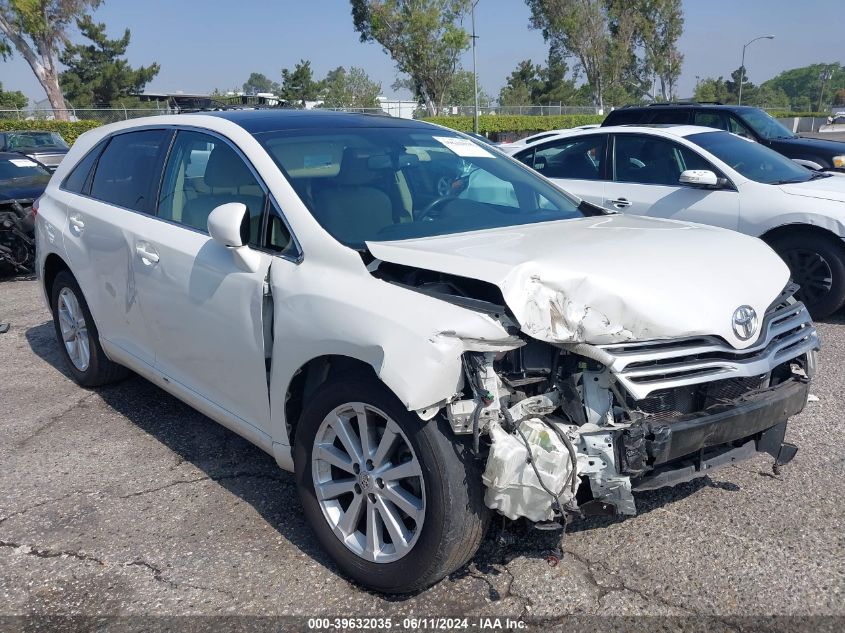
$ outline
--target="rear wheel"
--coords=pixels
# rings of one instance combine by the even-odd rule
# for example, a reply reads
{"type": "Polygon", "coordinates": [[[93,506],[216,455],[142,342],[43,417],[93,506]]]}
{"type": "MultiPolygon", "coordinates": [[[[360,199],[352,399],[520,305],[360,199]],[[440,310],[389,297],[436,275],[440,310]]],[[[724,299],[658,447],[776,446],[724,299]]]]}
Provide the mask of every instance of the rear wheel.
{"type": "Polygon", "coordinates": [[[92,387],[107,384],[124,378],[129,374],[129,370],[109,360],[102,349],[97,330],[84,297],[74,277],[68,271],[62,271],[57,274],[52,286],[51,301],[55,329],[61,352],[73,377],[81,386],[92,387]]]}
{"type": "Polygon", "coordinates": [[[383,592],[400,593],[423,589],[466,563],[479,547],[489,513],[483,503],[480,472],[465,445],[455,440],[447,423],[438,419],[425,422],[406,410],[388,389],[375,379],[339,378],[317,389],[303,414],[297,429],[294,453],[298,488],[305,512],[320,542],[345,573],[361,584],[383,592]]]}
{"type": "Polygon", "coordinates": [[[829,316],[840,308],[845,302],[845,246],[835,238],[821,235],[810,235],[798,233],[777,238],[770,243],[789,267],[793,280],[801,286],[797,296],[809,309],[814,318],[820,319],[829,316]]]}

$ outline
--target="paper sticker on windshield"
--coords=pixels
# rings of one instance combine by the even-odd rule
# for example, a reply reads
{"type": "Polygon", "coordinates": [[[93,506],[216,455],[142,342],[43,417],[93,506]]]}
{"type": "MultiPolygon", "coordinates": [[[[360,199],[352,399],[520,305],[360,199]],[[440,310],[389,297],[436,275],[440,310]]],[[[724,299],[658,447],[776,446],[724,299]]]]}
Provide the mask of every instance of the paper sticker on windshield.
{"type": "Polygon", "coordinates": [[[492,154],[479,145],[473,142],[468,139],[451,137],[444,137],[436,136],[433,138],[459,156],[464,157],[487,157],[494,158],[492,154]]]}
{"type": "Polygon", "coordinates": [[[36,167],[37,163],[27,159],[10,159],[9,163],[10,162],[16,166],[21,168],[26,167],[36,167]]]}

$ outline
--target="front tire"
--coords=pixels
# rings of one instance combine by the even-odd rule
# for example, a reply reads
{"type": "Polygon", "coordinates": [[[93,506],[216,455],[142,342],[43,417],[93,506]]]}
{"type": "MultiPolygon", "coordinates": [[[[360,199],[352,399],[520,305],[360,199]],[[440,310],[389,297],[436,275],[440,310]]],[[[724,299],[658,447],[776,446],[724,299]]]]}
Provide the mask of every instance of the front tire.
{"type": "Polygon", "coordinates": [[[792,279],[801,286],[796,297],[803,302],[816,320],[830,316],[845,304],[845,246],[837,238],[821,235],[811,235],[796,233],[774,239],[771,243],[772,248],[776,251],[790,268],[792,279]]]}
{"type": "Polygon", "coordinates": [[[298,491],[308,519],[319,541],[346,575],[363,585],[386,593],[405,593],[425,588],[464,565],[478,549],[490,514],[483,502],[480,472],[466,445],[455,440],[449,425],[439,417],[426,422],[406,410],[399,401],[378,379],[336,378],[315,391],[297,426],[294,456],[298,491]]]}
{"type": "Polygon", "coordinates": [[[100,344],[98,331],[84,297],[74,277],[68,271],[60,271],[54,280],[51,292],[51,304],[55,330],[61,353],[75,381],[83,387],[95,387],[118,381],[129,375],[129,370],[109,360],[100,344]]]}

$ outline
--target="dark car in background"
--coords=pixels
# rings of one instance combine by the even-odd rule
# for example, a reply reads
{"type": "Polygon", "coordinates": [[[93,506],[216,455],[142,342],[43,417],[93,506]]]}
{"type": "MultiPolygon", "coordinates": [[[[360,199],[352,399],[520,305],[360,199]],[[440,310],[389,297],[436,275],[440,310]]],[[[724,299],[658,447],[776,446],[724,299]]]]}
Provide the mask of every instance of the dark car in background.
{"type": "Polygon", "coordinates": [[[657,103],[644,106],[627,106],[610,112],[603,122],[602,126],[658,124],[690,124],[725,130],[758,142],[811,169],[836,171],[845,173],[845,142],[804,137],[795,134],[762,109],[745,106],[685,102],[681,103],[657,103]]]}
{"type": "Polygon", "coordinates": [[[35,253],[33,205],[36,199],[42,195],[51,177],[51,173],[46,167],[22,154],[0,152],[0,277],[10,274],[28,271],[32,269],[35,253]]]}
{"type": "Polygon", "coordinates": [[[51,131],[22,130],[20,131],[12,131],[0,132],[0,152],[15,152],[23,154],[45,166],[51,171],[55,169],[67,153],[69,146],[59,133],[51,131]]]}

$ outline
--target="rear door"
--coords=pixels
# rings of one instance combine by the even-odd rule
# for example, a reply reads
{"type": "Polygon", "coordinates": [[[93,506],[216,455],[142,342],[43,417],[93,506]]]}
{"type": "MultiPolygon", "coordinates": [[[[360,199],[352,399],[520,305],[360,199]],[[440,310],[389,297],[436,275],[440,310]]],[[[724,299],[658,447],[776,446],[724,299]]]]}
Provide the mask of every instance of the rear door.
{"type": "Polygon", "coordinates": [[[62,185],[67,212],[64,244],[74,274],[90,307],[102,341],[107,348],[111,345],[150,366],[154,363],[154,348],[138,296],[136,272],[136,235],[147,232],[151,223],[162,162],[168,148],[172,132],[164,129],[148,129],[118,134],[110,138],[101,153],[96,149],[83,159],[62,185]]]}
{"type": "Polygon", "coordinates": [[[617,134],[613,137],[612,150],[612,179],[606,183],[606,194],[603,206],[632,214],[684,220],[737,229],[739,216],[739,194],[733,190],[712,190],[681,185],[678,181],[682,170],[699,169],[714,171],[718,176],[722,176],[718,169],[692,149],[666,138],[642,134],[617,134]]]}
{"type": "Polygon", "coordinates": [[[605,193],[607,134],[600,134],[581,135],[543,143],[532,149],[524,151],[516,155],[519,160],[553,181],[565,190],[595,205],[603,205],[605,193]]]}

